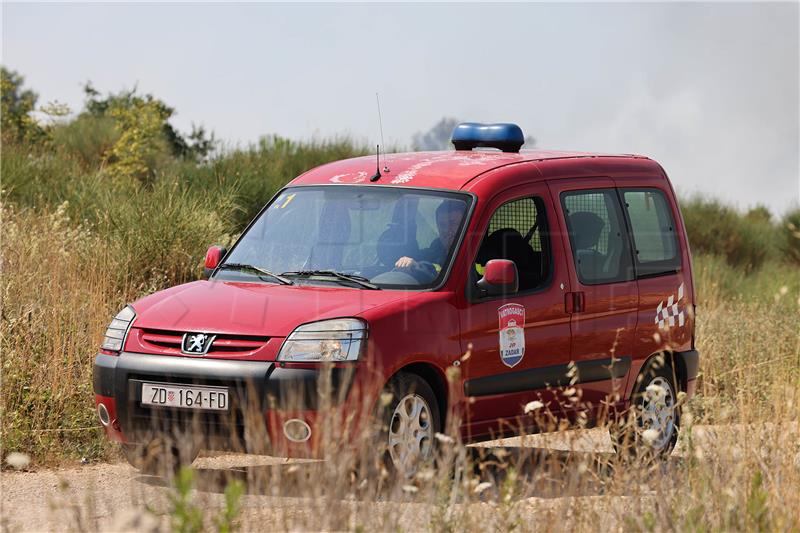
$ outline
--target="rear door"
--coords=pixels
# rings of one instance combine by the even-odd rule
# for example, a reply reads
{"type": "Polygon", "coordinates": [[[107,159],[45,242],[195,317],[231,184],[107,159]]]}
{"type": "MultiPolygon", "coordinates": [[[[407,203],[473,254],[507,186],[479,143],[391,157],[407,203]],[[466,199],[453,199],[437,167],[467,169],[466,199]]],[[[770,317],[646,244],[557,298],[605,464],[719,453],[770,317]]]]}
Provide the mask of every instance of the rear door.
{"type": "Polygon", "coordinates": [[[514,429],[521,420],[526,403],[537,399],[548,405],[552,396],[545,388],[545,380],[554,381],[545,369],[558,365],[566,365],[570,355],[570,318],[564,307],[564,290],[568,289],[568,276],[562,241],[552,238],[550,228],[557,227],[556,212],[546,185],[540,182],[510,189],[495,197],[487,208],[479,226],[483,235],[482,243],[470,266],[472,270],[467,288],[468,304],[461,312],[462,349],[471,353],[463,365],[464,389],[467,399],[466,433],[477,436],[503,429],[514,429]],[[519,293],[505,297],[481,297],[475,290],[474,284],[480,276],[484,265],[490,259],[509,259],[516,262],[520,278],[519,293]]]}
{"type": "Polygon", "coordinates": [[[548,183],[559,211],[560,237],[567,252],[570,283],[570,289],[565,296],[564,304],[571,321],[571,359],[574,365],[574,389],[579,401],[572,394],[561,398],[565,407],[576,404],[602,410],[613,395],[624,395],[627,375],[631,365],[631,354],[637,320],[638,293],[631,252],[624,215],[614,183],[610,178],[553,180],[548,183]]]}
{"type": "Polygon", "coordinates": [[[631,232],[631,241],[638,280],[639,300],[639,316],[635,346],[633,352],[634,359],[633,370],[637,373],[642,363],[652,354],[666,348],[673,351],[690,350],[694,316],[692,309],[692,290],[688,257],[680,248],[678,208],[665,180],[652,180],[639,179],[635,186],[620,186],[619,190],[631,232]]]}

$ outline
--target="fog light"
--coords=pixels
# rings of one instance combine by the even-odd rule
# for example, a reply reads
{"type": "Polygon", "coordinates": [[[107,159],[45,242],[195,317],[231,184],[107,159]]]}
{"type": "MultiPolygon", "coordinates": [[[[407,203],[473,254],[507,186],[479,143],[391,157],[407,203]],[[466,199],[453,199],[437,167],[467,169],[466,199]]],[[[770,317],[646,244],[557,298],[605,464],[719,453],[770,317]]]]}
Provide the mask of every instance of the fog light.
{"type": "Polygon", "coordinates": [[[308,424],[302,420],[298,419],[290,419],[285,422],[283,426],[284,433],[287,439],[293,442],[305,442],[311,437],[311,430],[308,424]]]}
{"type": "Polygon", "coordinates": [[[103,403],[98,403],[97,410],[100,421],[103,426],[108,426],[110,422],[110,416],[108,411],[106,407],[103,403]]]}

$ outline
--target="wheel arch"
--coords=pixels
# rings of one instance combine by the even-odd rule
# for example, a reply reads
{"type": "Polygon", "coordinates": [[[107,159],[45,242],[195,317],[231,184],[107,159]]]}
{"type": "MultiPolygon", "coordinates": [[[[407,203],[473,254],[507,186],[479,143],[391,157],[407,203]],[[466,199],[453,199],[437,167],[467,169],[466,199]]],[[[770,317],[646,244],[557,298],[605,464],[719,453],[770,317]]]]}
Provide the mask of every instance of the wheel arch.
{"type": "Polygon", "coordinates": [[[433,363],[418,361],[399,368],[391,377],[393,377],[400,373],[405,373],[414,374],[426,381],[433,391],[437,401],[442,428],[446,428],[449,397],[448,396],[448,388],[446,378],[439,368],[433,363]]]}
{"type": "Polygon", "coordinates": [[[671,350],[665,349],[651,354],[645,361],[640,368],[639,372],[635,378],[631,392],[633,394],[646,372],[652,367],[659,368],[662,364],[669,367],[672,370],[673,378],[679,391],[687,391],[688,373],[685,362],[679,354],[671,350]]]}

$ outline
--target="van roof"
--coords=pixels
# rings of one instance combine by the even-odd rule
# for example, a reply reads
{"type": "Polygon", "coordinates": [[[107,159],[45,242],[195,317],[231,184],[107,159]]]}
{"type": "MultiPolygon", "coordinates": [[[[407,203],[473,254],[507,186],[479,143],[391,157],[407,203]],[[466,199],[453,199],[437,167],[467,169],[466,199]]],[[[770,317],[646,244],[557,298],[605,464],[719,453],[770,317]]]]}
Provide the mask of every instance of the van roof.
{"type": "MultiPolygon", "coordinates": [[[[398,153],[381,155],[381,170],[382,176],[376,185],[385,185],[434,188],[459,190],[477,176],[487,171],[504,166],[526,162],[559,159],[592,158],[623,158],[648,159],[644,157],[630,154],[607,154],[580,152],[541,150],[523,150],[518,153],[506,153],[494,151],[450,151],[398,153]],[[389,172],[383,173],[383,166],[389,167],[389,172]]],[[[292,181],[289,185],[340,184],[370,184],[370,178],[375,174],[377,160],[375,155],[341,160],[322,165],[308,171],[292,181]]]]}

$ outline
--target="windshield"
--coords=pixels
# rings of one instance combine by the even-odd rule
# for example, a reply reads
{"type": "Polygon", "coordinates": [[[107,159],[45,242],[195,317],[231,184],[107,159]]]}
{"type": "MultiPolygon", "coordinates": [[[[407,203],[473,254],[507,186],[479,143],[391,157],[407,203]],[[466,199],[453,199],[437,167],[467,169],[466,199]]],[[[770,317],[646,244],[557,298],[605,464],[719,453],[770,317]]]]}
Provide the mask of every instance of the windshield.
{"type": "MultiPolygon", "coordinates": [[[[465,194],[385,187],[343,186],[289,187],[276,197],[242,237],[225,260],[225,265],[246,265],[291,279],[295,283],[333,283],[356,287],[360,285],[333,273],[350,275],[380,287],[416,289],[430,288],[440,283],[446,273],[457,242],[464,226],[470,198],[465,194]]],[[[275,282],[252,268],[226,268],[222,267],[215,274],[214,279],[275,282]]]]}

